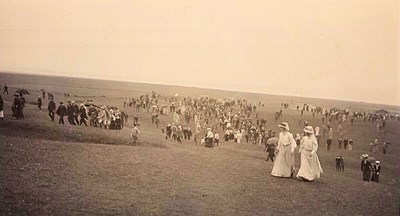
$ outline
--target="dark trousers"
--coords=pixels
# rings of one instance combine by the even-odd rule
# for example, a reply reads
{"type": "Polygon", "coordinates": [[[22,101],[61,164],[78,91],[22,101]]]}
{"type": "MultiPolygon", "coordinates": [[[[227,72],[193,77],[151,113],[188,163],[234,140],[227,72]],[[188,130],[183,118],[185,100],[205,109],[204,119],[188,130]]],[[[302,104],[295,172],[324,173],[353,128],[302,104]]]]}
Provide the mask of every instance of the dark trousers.
{"type": "Polygon", "coordinates": [[[332,141],[333,140],[329,139],[327,141],[327,151],[329,151],[331,147],[332,141]]]}
{"type": "Polygon", "coordinates": [[[68,118],[69,123],[72,125],[76,125],[75,122],[74,115],[69,115],[68,118]]]}
{"type": "Polygon", "coordinates": [[[60,116],[59,119],[59,124],[63,124],[64,126],[64,116],[60,116]]]}
{"type": "Polygon", "coordinates": [[[266,161],[269,161],[270,158],[273,163],[274,161],[274,157],[276,156],[272,153],[268,153],[268,155],[266,161]]]}
{"type": "Polygon", "coordinates": [[[53,110],[49,110],[49,115],[52,121],[54,121],[54,116],[55,114],[53,110]]]}

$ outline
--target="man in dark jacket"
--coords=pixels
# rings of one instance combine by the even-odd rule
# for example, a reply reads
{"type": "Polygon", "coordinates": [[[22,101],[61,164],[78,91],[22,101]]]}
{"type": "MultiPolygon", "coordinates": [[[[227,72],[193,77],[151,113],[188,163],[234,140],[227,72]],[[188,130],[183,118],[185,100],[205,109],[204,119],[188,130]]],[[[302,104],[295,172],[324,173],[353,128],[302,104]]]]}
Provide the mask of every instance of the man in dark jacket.
{"type": "Polygon", "coordinates": [[[75,113],[76,115],[75,109],[72,103],[71,102],[70,100],[68,103],[67,110],[68,120],[71,125],[76,125],[75,122],[75,113]]]}
{"type": "Polygon", "coordinates": [[[54,101],[53,102],[53,98],[50,98],[49,104],[48,105],[48,109],[49,115],[52,121],[54,121],[54,116],[56,108],[56,105],[54,101]]]}
{"type": "Polygon", "coordinates": [[[79,124],[79,122],[78,118],[80,110],[79,106],[74,102],[76,101],[73,101],[71,102],[74,109],[74,114],[75,112],[74,117],[74,122],[77,124],[79,124]]]}
{"type": "Polygon", "coordinates": [[[64,102],[60,102],[60,104],[56,112],[57,114],[58,116],[59,114],[59,124],[63,124],[64,126],[64,116],[66,116],[68,114],[66,106],[62,103],[64,102]]]}
{"type": "Polygon", "coordinates": [[[14,101],[12,107],[13,117],[15,117],[17,119],[24,118],[22,104],[21,106],[21,101],[19,97],[19,93],[18,95],[17,93],[13,95],[15,96],[14,101]]]}
{"type": "Polygon", "coordinates": [[[38,98],[38,102],[37,100],[39,110],[41,110],[42,104],[42,100],[40,96],[38,98]]]}
{"type": "Polygon", "coordinates": [[[20,98],[22,108],[24,108],[26,103],[26,99],[24,98],[23,94],[20,94],[19,100],[20,98]]]}
{"type": "Polygon", "coordinates": [[[6,83],[4,86],[3,94],[7,93],[7,96],[9,94],[8,91],[8,87],[6,83]]]}

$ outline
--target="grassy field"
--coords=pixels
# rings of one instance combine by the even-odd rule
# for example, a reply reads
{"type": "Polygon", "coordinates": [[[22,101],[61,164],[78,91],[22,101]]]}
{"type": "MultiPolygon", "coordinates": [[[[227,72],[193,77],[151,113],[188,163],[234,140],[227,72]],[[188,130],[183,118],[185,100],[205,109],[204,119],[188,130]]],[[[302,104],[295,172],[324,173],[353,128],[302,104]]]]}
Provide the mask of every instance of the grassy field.
{"type": "MultiPolygon", "coordinates": [[[[344,124],[344,129],[355,142],[354,151],[338,151],[336,138],[331,152],[326,151],[324,137],[318,152],[324,172],[321,178],[314,182],[306,183],[290,179],[281,179],[271,177],[272,163],[265,161],[266,156],[262,146],[245,143],[222,142],[219,147],[211,149],[186,141],[182,144],[164,140],[160,130],[151,124],[149,112],[138,112],[141,123],[140,143],[137,147],[129,145],[132,120],[121,132],[90,127],[62,126],[50,121],[45,110],[39,111],[34,104],[42,88],[55,94],[57,101],[64,100],[63,92],[71,92],[73,100],[90,98],[99,104],[112,104],[123,108],[123,98],[135,96],[155,91],[165,95],[179,94],[185,96],[207,95],[218,98],[241,97],[254,101],[263,101],[267,105],[258,109],[259,116],[268,118],[267,126],[278,131],[273,115],[283,101],[368,110],[385,109],[398,112],[398,107],[339,101],[243,93],[182,87],[101,81],[79,79],[5,74],[0,74],[0,82],[8,84],[12,93],[18,87],[28,88],[32,93],[26,97],[28,103],[25,112],[26,120],[14,120],[10,118],[11,95],[5,97],[5,120],[0,121],[0,210],[3,215],[395,215],[399,215],[400,185],[400,122],[392,121],[387,122],[386,134],[377,134],[374,124],[357,119],[354,125],[344,124]],[[369,143],[375,138],[392,140],[388,155],[376,155],[382,164],[381,183],[362,182],[359,155],[369,151],[369,143]],[[345,158],[346,168],[344,173],[335,171],[335,156],[340,152],[345,158]]],[[[300,112],[285,109],[282,120],[290,123],[292,133],[300,133],[300,112]]],[[[313,119],[309,112],[302,117],[313,126],[322,126],[320,116],[313,119]]],[[[161,116],[162,125],[172,120],[172,116],[161,116]]],[[[133,108],[125,108],[130,117],[134,112],[133,108]]],[[[301,160],[296,156],[296,168],[301,160]]],[[[333,123],[335,130],[338,123],[333,123]]]]}

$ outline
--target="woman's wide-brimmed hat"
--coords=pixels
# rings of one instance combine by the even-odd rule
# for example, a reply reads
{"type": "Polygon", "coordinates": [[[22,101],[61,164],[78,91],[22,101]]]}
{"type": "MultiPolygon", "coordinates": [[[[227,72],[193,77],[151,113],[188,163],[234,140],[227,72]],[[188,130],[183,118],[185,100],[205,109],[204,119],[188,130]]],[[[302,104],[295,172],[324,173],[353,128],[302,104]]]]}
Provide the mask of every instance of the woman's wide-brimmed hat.
{"type": "Polygon", "coordinates": [[[314,129],[310,126],[306,126],[303,130],[304,132],[310,134],[314,134],[314,129]]]}
{"type": "Polygon", "coordinates": [[[289,124],[286,122],[283,122],[277,126],[284,129],[286,129],[288,132],[289,130],[289,124]]]}

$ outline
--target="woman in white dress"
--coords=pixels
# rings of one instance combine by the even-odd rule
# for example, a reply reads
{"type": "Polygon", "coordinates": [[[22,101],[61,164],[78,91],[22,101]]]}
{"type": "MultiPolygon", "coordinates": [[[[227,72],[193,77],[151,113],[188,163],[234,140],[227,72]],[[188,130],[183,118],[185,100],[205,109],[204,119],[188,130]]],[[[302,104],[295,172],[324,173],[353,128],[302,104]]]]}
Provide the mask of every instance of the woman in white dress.
{"type": "Polygon", "coordinates": [[[323,173],[322,166],[321,168],[320,162],[317,155],[318,145],[317,139],[314,135],[314,131],[311,126],[307,126],[303,131],[307,134],[302,139],[300,145],[299,151],[301,162],[300,168],[296,177],[304,181],[312,181],[315,179],[319,178],[321,173],[323,173]]]}
{"type": "Polygon", "coordinates": [[[274,165],[272,170],[271,175],[277,177],[292,177],[294,172],[294,151],[297,145],[293,136],[289,131],[289,127],[288,123],[284,122],[279,125],[280,129],[281,127],[281,131],[279,134],[279,139],[277,149],[278,153],[274,162],[274,165]]]}

